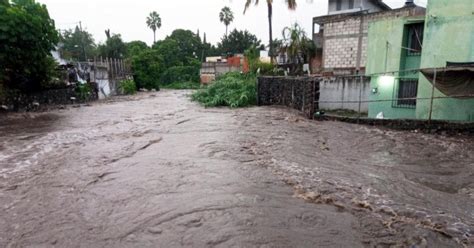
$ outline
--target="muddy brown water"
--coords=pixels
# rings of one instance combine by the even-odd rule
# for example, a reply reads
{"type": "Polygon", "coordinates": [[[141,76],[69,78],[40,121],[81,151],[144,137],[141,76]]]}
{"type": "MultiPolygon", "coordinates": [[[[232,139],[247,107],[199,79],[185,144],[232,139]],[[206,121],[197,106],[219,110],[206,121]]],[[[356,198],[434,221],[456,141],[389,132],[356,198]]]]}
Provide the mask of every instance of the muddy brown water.
{"type": "Polygon", "coordinates": [[[474,231],[474,142],[468,137],[448,137],[396,131],[334,122],[318,122],[307,120],[290,110],[272,107],[259,107],[235,110],[224,108],[205,109],[188,100],[189,91],[163,91],[118,98],[84,107],[30,114],[11,114],[0,118],[0,247],[472,247],[474,231]]]}

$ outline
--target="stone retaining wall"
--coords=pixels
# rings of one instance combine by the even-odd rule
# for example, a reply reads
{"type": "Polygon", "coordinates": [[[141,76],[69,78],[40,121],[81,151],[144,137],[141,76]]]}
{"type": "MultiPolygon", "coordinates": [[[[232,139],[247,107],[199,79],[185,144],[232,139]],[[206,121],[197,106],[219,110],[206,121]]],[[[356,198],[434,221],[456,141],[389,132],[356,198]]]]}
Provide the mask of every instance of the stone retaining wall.
{"type": "Polygon", "coordinates": [[[4,110],[13,111],[29,111],[39,109],[45,106],[50,105],[63,105],[77,103],[83,103],[96,100],[98,99],[98,95],[97,84],[93,83],[90,83],[91,89],[89,96],[84,99],[78,96],[77,92],[75,87],[71,87],[59,89],[54,89],[37,92],[29,94],[21,94],[7,93],[3,99],[0,99],[0,105],[2,108],[0,111],[4,110]]]}
{"type": "Polygon", "coordinates": [[[257,105],[283,105],[302,111],[305,116],[311,119],[318,108],[317,102],[319,99],[319,86],[320,78],[312,77],[263,77],[259,77],[257,85],[257,105]]]}

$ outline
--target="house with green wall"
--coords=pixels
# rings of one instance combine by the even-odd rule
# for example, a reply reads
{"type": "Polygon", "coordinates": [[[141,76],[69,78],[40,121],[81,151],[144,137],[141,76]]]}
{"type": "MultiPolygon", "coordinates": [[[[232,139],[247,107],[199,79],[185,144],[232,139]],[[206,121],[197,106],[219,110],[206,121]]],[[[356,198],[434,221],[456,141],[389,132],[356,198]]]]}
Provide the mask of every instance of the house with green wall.
{"type": "MultiPolygon", "coordinates": [[[[474,97],[462,97],[448,93],[440,83],[447,75],[456,77],[456,73],[462,72],[467,78],[465,82],[474,83],[471,78],[474,68],[455,69],[446,66],[451,62],[468,64],[474,61],[474,0],[428,0],[426,16],[417,16],[387,19],[370,23],[368,31],[368,54],[366,74],[371,78],[371,90],[369,108],[369,118],[383,117],[389,119],[430,119],[457,121],[474,121],[474,97]],[[419,69],[425,69],[438,74],[438,86],[433,77],[427,77],[419,69]]],[[[471,91],[474,87],[468,85],[464,91],[458,90],[470,96],[471,91]]],[[[463,80],[454,80],[458,82],[463,80]]]]}

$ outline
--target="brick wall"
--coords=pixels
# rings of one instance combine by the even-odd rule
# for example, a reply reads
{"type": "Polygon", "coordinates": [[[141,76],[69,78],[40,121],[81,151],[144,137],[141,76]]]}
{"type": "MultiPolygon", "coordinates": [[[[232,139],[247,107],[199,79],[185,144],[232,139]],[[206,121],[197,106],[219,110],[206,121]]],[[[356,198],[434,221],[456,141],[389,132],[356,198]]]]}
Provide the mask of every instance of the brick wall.
{"type": "Polygon", "coordinates": [[[417,7],[415,8],[402,8],[394,10],[365,14],[347,16],[343,16],[333,19],[329,19],[324,23],[323,36],[323,70],[334,70],[352,68],[365,68],[367,60],[368,26],[370,22],[388,18],[393,18],[411,16],[424,14],[424,9],[417,7]]]}

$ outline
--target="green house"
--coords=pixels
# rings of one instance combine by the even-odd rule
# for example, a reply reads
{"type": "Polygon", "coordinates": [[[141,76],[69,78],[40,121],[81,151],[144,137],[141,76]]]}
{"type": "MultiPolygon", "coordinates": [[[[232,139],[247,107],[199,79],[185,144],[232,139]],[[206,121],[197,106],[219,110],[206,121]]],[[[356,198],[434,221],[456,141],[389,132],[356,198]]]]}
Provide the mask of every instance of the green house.
{"type": "Polygon", "coordinates": [[[474,67],[469,68],[470,62],[474,62],[474,0],[429,0],[426,16],[387,19],[370,23],[368,33],[368,57],[366,74],[371,77],[371,90],[369,108],[369,118],[381,117],[389,119],[430,119],[457,121],[474,121],[474,99],[471,95],[474,88],[474,81],[472,77],[474,71],[474,67]],[[454,91],[442,87],[441,82],[448,77],[456,77],[460,75],[457,81],[462,81],[464,88],[457,87],[457,94],[450,93],[454,91]],[[465,63],[463,68],[446,67],[450,62],[465,63]],[[433,77],[433,71],[437,75],[438,85],[433,77]],[[470,97],[460,97],[459,92],[463,94],[470,97]],[[430,74],[427,78],[427,70],[430,74]],[[465,81],[459,80],[465,77],[465,81]],[[420,68],[425,70],[421,73],[420,68]]]}

